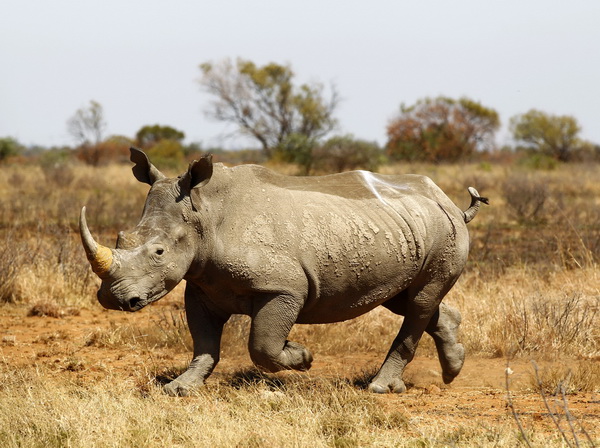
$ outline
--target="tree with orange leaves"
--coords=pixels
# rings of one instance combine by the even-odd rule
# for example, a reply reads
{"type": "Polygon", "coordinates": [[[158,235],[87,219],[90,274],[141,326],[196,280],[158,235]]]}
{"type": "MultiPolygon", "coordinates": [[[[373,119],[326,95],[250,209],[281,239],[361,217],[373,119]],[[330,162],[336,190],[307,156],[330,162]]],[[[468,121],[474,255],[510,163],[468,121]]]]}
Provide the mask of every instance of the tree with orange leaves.
{"type": "Polygon", "coordinates": [[[440,162],[445,161],[457,161],[471,156],[475,151],[491,149],[494,145],[494,135],[500,125],[499,115],[495,110],[486,107],[477,102],[464,97],[458,100],[445,97],[419,99],[415,105],[408,107],[402,104],[399,116],[391,120],[387,128],[388,141],[386,145],[386,151],[390,158],[399,160],[440,162]]]}

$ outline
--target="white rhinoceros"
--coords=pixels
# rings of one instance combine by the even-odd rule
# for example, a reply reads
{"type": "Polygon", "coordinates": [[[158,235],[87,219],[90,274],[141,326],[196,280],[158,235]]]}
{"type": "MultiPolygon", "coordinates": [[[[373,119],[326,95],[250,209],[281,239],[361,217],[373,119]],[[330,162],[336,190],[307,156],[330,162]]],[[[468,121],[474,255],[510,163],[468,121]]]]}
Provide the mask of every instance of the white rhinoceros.
{"type": "Polygon", "coordinates": [[[308,370],[313,358],[308,348],[286,339],[293,325],[337,322],[357,317],[381,305],[405,318],[382,366],[368,387],[372,392],[404,392],[403,369],[410,362],[424,330],[435,340],[445,383],[451,382],[461,370],[465,351],[455,336],[461,319],[459,311],[440,303],[460,275],[468,258],[469,238],[466,225],[476,214],[481,202],[488,202],[470,187],[471,205],[464,213],[427,177],[416,175],[381,175],[360,171],[317,177],[293,177],[281,175],[259,166],[247,165],[229,168],[212,161],[209,155],[191,163],[187,172],[177,178],[168,178],[152,165],[142,151],[131,148],[134,177],[151,186],[139,224],[129,233],[119,233],[115,250],[96,243],[87,227],[84,207],[79,220],[84,249],[95,273],[103,280],[97,296],[103,307],[134,312],[164,296],[182,280],[186,279],[185,302],[188,323],[194,343],[193,359],[187,371],[165,386],[167,393],[183,395],[206,380],[219,360],[222,327],[233,313],[252,316],[248,350],[255,365],[270,371],[285,369],[308,370]]]}

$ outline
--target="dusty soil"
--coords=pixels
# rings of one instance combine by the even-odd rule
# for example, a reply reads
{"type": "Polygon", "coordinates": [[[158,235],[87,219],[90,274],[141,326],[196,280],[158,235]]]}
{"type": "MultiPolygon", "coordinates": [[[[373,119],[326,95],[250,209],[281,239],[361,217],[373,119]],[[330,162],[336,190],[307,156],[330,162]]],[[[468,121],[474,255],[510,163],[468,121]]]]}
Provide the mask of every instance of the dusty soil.
{"type": "MultiPolygon", "coordinates": [[[[69,315],[68,309],[61,317],[27,316],[30,306],[3,305],[0,309],[0,363],[15,369],[36,365],[45,365],[56,379],[85,378],[89,381],[107,374],[129,377],[140,371],[151,371],[159,366],[183,366],[190,358],[190,353],[176,353],[170,349],[134,350],[130,346],[108,347],[89,343],[94,332],[113,330],[121,325],[147,326],[156,317],[156,313],[144,312],[131,314],[97,309],[76,310],[76,315],[69,315]]],[[[405,394],[381,396],[382,405],[421,421],[435,423],[439,418],[463,421],[476,419],[481,426],[492,427],[501,424],[515,424],[511,409],[508,403],[505,382],[506,359],[468,357],[462,372],[450,386],[442,384],[437,359],[416,356],[405,372],[405,380],[412,385],[405,394]]],[[[556,433],[556,429],[540,395],[532,384],[532,365],[528,359],[511,360],[510,390],[515,408],[525,428],[556,433]]],[[[338,356],[321,356],[315,352],[315,361],[310,373],[281,373],[277,375],[302,375],[313,378],[355,378],[378,367],[382,360],[382,356],[366,353],[338,356]]],[[[592,437],[600,438],[600,393],[577,393],[567,395],[569,412],[581,423],[592,437]]],[[[218,381],[251,364],[247,356],[224,356],[209,381],[218,381]]],[[[549,397],[550,407],[561,420],[563,426],[567,431],[564,408],[555,397],[549,397]]],[[[545,367],[554,365],[548,362],[545,367]]]]}

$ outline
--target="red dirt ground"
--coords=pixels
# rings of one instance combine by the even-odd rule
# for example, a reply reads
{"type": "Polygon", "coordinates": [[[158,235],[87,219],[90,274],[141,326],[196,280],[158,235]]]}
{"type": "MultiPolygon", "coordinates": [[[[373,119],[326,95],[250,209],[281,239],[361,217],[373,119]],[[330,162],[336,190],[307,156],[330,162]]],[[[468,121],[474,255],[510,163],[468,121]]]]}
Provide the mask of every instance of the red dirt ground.
{"type": "MultiPolygon", "coordinates": [[[[182,366],[191,358],[189,353],[173,354],[173,350],[133,350],[129,347],[111,348],[87,344],[93,331],[111,330],[120,325],[133,325],[148,326],[155,313],[124,313],[99,309],[81,310],[78,315],[66,315],[60,318],[27,316],[30,306],[3,305],[0,309],[0,362],[15,369],[36,364],[48,366],[58,375],[84,377],[89,379],[98,378],[109,372],[127,377],[146,366],[150,370],[156,366],[182,366]]],[[[506,360],[468,357],[462,372],[449,387],[442,384],[437,359],[416,357],[405,372],[405,379],[413,386],[403,395],[386,395],[381,399],[385,406],[422,421],[435,421],[440,418],[461,421],[476,419],[483,426],[491,427],[501,424],[515,424],[511,409],[508,405],[505,384],[506,360]]],[[[510,367],[514,372],[510,377],[514,405],[525,428],[557,433],[540,394],[532,386],[532,366],[527,359],[511,360],[510,367]]],[[[331,377],[351,378],[378,367],[382,360],[380,356],[366,353],[357,353],[350,356],[320,356],[315,352],[315,360],[309,373],[283,373],[278,375],[306,375],[312,378],[331,377]]],[[[592,437],[600,438],[600,395],[596,393],[576,393],[567,396],[569,410],[583,425],[592,437]]],[[[234,371],[251,365],[248,357],[224,357],[209,382],[225,377],[234,371]]],[[[552,396],[549,401],[556,414],[562,417],[563,428],[568,431],[563,409],[557,406],[557,401],[552,396]]]]}

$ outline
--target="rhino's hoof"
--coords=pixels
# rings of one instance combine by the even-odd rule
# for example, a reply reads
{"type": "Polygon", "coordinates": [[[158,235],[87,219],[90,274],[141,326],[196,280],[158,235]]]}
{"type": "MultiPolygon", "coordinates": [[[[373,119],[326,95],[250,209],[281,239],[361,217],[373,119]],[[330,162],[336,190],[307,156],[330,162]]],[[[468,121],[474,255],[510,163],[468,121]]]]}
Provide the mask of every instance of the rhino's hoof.
{"type": "Polygon", "coordinates": [[[383,384],[378,382],[372,382],[368,387],[369,392],[381,394],[390,393],[388,392],[397,393],[404,393],[407,389],[403,381],[396,378],[387,384],[383,384]]]}
{"type": "Polygon", "coordinates": [[[454,347],[453,354],[447,354],[442,376],[444,383],[448,384],[452,382],[460,372],[463,366],[465,357],[465,353],[464,346],[458,342],[454,347]]]}
{"type": "Polygon", "coordinates": [[[292,341],[286,341],[284,348],[284,351],[287,355],[287,359],[288,363],[287,368],[300,371],[307,371],[311,368],[313,359],[313,355],[307,348],[300,344],[292,341]]]}
{"type": "Polygon", "coordinates": [[[381,394],[384,394],[389,392],[389,388],[387,387],[383,387],[383,386],[371,383],[368,387],[369,392],[381,394]]]}
{"type": "Polygon", "coordinates": [[[190,391],[188,387],[185,386],[181,383],[175,380],[163,386],[164,391],[169,395],[175,397],[177,396],[182,397],[186,397],[190,395],[190,391]]]}

